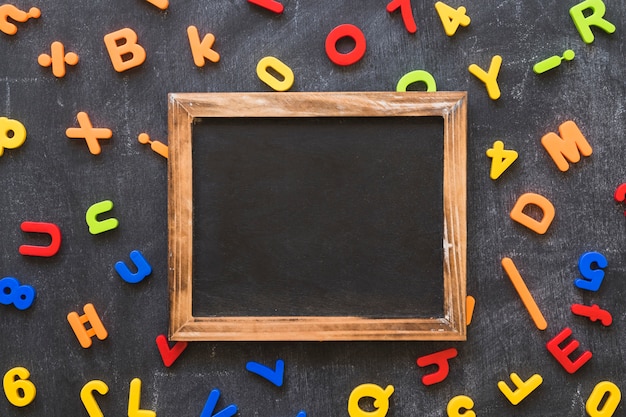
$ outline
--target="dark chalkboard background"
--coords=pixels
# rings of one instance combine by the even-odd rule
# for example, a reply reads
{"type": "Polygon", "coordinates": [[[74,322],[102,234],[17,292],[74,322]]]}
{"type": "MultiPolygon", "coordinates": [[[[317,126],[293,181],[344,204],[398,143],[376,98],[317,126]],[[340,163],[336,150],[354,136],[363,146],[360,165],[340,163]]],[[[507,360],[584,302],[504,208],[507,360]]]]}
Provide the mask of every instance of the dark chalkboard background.
{"type": "Polygon", "coordinates": [[[443,117],[327,118],[259,119],[204,119],[193,126],[193,199],[194,203],[193,278],[193,316],[346,316],[427,318],[443,316],[443,117]]]}
{"type": "Polygon", "coordinates": [[[14,2],[19,8],[41,7],[43,17],[21,24],[15,37],[0,33],[0,115],[20,120],[29,131],[25,145],[0,157],[0,276],[14,276],[38,289],[36,304],[24,313],[11,306],[0,306],[0,375],[17,365],[27,367],[38,390],[34,403],[19,410],[0,398],[0,415],[49,416],[86,416],[78,392],[91,379],[103,379],[111,390],[97,399],[105,415],[126,415],[130,379],[140,377],[143,382],[141,406],[163,416],[198,416],[212,388],[223,391],[218,409],[235,402],[242,416],[294,416],[302,409],[310,416],[345,416],[350,390],[364,382],[395,386],[388,416],[443,416],[449,399],[462,393],[473,398],[478,416],[580,416],[593,386],[606,379],[626,388],[624,353],[626,247],[624,205],[613,202],[613,190],[626,179],[624,38],[625,1],[607,1],[606,18],[618,27],[612,36],[596,29],[594,43],[584,45],[567,12],[577,1],[486,1],[465,5],[473,22],[448,39],[431,2],[412,1],[419,31],[413,36],[405,31],[399,13],[386,13],[386,1],[321,1],[283,0],[285,11],[280,17],[242,1],[174,1],[166,13],[141,0],[98,2],[14,2]],[[468,292],[478,300],[467,342],[359,343],[192,343],[171,368],[164,367],[153,339],[167,330],[167,280],[166,161],[136,140],[140,131],[164,141],[167,133],[167,92],[269,91],[255,75],[256,62],[271,54],[292,67],[296,80],[292,91],[393,90],[399,78],[410,70],[425,69],[435,77],[439,90],[469,90],[468,161],[468,292]],[[570,118],[578,124],[595,153],[561,174],[540,144],[540,137],[570,118]],[[326,34],[343,22],[361,27],[368,41],[366,56],[354,66],[339,68],[327,59],[323,47],[326,34]],[[102,36],[127,26],[135,30],[149,57],[141,67],[119,74],[112,69],[102,36]],[[556,206],[556,220],[542,237],[511,221],[508,214],[519,194],[536,191],[556,206]],[[58,223],[64,236],[60,252],[52,259],[22,258],[17,247],[36,238],[22,233],[19,226],[25,220],[58,223]],[[594,358],[574,375],[567,374],[546,349],[544,344],[567,325],[584,348],[592,350],[594,358]],[[95,305],[110,335],[83,351],[65,319],[68,312],[79,310],[89,301],[95,305]],[[549,324],[545,331],[536,330],[499,263],[505,255],[514,260],[549,324]],[[601,251],[609,261],[605,279],[597,294],[574,288],[580,254],[592,250],[601,251]],[[113,139],[102,142],[102,155],[92,156],[83,141],[66,138],[64,129],[75,126],[77,112],[86,110],[95,126],[112,128],[113,139]],[[460,354],[450,362],[450,374],[444,382],[426,388],[419,380],[427,371],[414,365],[417,357],[455,346],[460,354]],[[215,49],[222,55],[220,63],[194,67],[185,29],[191,24],[216,35],[215,49]],[[59,80],[36,62],[56,39],[80,55],[80,63],[59,80]],[[525,379],[538,372],[544,383],[517,407],[511,405],[495,386],[513,371],[525,379]],[[111,198],[120,227],[97,237],[89,234],[83,217],[88,206],[111,198]],[[152,275],[136,286],[122,282],[112,267],[135,249],[141,250],[154,269],[152,275]],[[520,153],[519,159],[497,182],[489,179],[490,161],[484,153],[498,138],[520,153]],[[482,83],[466,70],[473,62],[486,69],[495,53],[504,57],[498,81],[503,95],[497,102],[489,99],[482,83]],[[279,357],[285,361],[285,383],[280,389],[244,369],[247,360],[273,365],[279,357]],[[614,323],[608,328],[569,313],[571,303],[598,304],[613,313],[614,323]],[[576,52],[576,58],[541,76],[532,73],[532,64],[570,48],[576,52]]]}

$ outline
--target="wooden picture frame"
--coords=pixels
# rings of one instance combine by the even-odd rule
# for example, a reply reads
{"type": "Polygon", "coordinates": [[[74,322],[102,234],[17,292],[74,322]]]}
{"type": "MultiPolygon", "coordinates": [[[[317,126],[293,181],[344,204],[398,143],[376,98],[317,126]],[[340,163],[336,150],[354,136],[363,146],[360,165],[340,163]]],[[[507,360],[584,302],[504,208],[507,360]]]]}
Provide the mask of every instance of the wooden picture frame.
{"type": "Polygon", "coordinates": [[[168,196],[170,339],[175,341],[294,340],[302,341],[357,340],[466,340],[466,161],[467,97],[465,92],[402,92],[288,92],[284,93],[177,93],[169,95],[169,121],[168,196]],[[309,316],[295,317],[270,316],[194,317],[192,313],[192,254],[193,228],[192,133],[194,120],[200,118],[363,117],[419,117],[436,116],[443,118],[443,198],[444,238],[443,293],[444,303],[441,317],[421,318],[390,318],[309,316]]]}

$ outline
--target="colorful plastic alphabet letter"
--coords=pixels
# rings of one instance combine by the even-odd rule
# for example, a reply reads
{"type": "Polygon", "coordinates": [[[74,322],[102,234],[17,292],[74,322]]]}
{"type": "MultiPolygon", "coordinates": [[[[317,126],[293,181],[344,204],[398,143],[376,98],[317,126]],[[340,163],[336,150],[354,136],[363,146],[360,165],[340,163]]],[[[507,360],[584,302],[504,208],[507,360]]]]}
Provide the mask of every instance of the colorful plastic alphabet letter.
{"type": "Polygon", "coordinates": [[[466,326],[468,326],[471,324],[475,307],[476,301],[474,297],[470,295],[466,295],[466,326]]]}
{"type": "Polygon", "coordinates": [[[167,0],[145,0],[147,1],[158,8],[162,10],[166,10],[169,6],[169,1],[167,0]]]}
{"type": "Polygon", "coordinates": [[[175,343],[173,347],[170,348],[167,337],[163,334],[157,336],[156,341],[157,346],[163,362],[166,367],[170,367],[178,358],[187,347],[189,342],[184,341],[180,341],[175,343]]]}
{"type": "Polygon", "coordinates": [[[583,277],[575,280],[575,286],[581,289],[592,291],[598,291],[603,281],[605,273],[603,269],[608,266],[608,261],[600,252],[586,252],[579,259],[578,265],[580,272],[583,277]],[[591,268],[595,264],[598,268],[591,268]]]}
{"type": "Polygon", "coordinates": [[[15,6],[10,4],[4,4],[0,6],[0,31],[1,31],[8,35],[15,35],[18,29],[17,26],[8,20],[9,18],[15,21],[22,23],[32,18],[39,18],[41,14],[40,10],[35,7],[30,8],[27,12],[19,9],[15,6]]]}
{"type": "Polygon", "coordinates": [[[476,417],[475,413],[472,409],[474,405],[473,401],[469,396],[460,395],[455,397],[450,400],[447,406],[447,413],[448,417],[476,417]],[[465,412],[461,413],[462,408],[466,410],[465,412]]]}
{"type": "Polygon", "coordinates": [[[152,272],[151,265],[146,260],[140,251],[134,249],[130,254],[130,258],[138,271],[133,274],[123,261],[118,261],[115,265],[115,269],[122,279],[128,283],[135,284],[140,282],[152,272]]]}
{"type": "Polygon", "coordinates": [[[542,137],[541,142],[544,147],[559,169],[564,172],[570,168],[568,162],[576,163],[580,161],[581,155],[586,156],[590,156],[593,151],[592,147],[587,141],[578,127],[573,121],[567,121],[559,126],[559,132],[560,136],[553,132],[550,132],[542,137]]]}
{"type": "Polygon", "coordinates": [[[494,141],[493,147],[488,149],[486,152],[487,157],[492,158],[490,173],[490,177],[493,181],[497,179],[518,159],[518,153],[514,150],[505,150],[503,141],[494,141]]]}
{"type": "Polygon", "coordinates": [[[362,31],[356,26],[349,24],[342,24],[333,29],[326,38],[325,47],[326,52],[330,60],[337,65],[346,66],[354,64],[364,56],[366,49],[366,40],[362,31]],[[351,37],[355,43],[354,47],[350,52],[344,53],[340,53],[336,47],[337,42],[344,37],[351,37]]]}
{"type": "Polygon", "coordinates": [[[396,86],[396,92],[406,92],[408,87],[412,84],[419,82],[423,82],[426,86],[426,92],[433,92],[437,91],[436,82],[433,76],[429,72],[422,70],[415,70],[408,73],[401,77],[396,86]]]}
{"type": "Polygon", "coordinates": [[[1,279],[0,280],[0,304],[7,305],[13,304],[18,310],[25,310],[31,307],[36,297],[36,291],[31,285],[20,285],[20,282],[16,278],[10,277],[6,277],[1,279]]]}
{"type": "Polygon", "coordinates": [[[47,246],[21,245],[19,248],[19,254],[27,256],[52,257],[58,253],[61,243],[61,232],[58,226],[52,223],[36,222],[24,221],[21,225],[21,231],[28,233],[40,233],[49,235],[51,240],[50,244],[47,246]]]}
{"type": "Polygon", "coordinates": [[[539,234],[545,234],[552,222],[555,216],[555,209],[551,202],[546,198],[538,194],[532,193],[525,193],[519,197],[510,214],[511,219],[523,225],[539,234]],[[543,213],[543,218],[539,221],[524,213],[523,210],[530,204],[534,205],[540,208],[543,213]]]}
{"type": "Polygon", "coordinates": [[[450,37],[454,35],[458,29],[459,25],[465,27],[469,25],[471,21],[470,17],[466,15],[466,7],[460,6],[457,10],[448,5],[440,1],[435,3],[435,7],[443,25],[446,35],[450,37]]]}
{"type": "Polygon", "coordinates": [[[284,10],[284,6],[282,4],[275,0],[248,0],[248,2],[257,5],[273,12],[277,14],[281,14],[284,10]]]}
{"type": "Polygon", "coordinates": [[[208,32],[201,41],[197,27],[193,26],[188,26],[187,31],[188,37],[195,65],[199,67],[204,67],[206,59],[216,64],[220,59],[220,55],[214,50],[212,48],[215,41],[215,36],[208,32]]]}
{"type": "Polygon", "coordinates": [[[4,375],[3,382],[4,391],[8,401],[13,405],[17,407],[23,407],[28,405],[33,402],[36,396],[36,388],[32,381],[29,381],[30,373],[25,367],[16,367],[11,369],[4,375]]]}
{"type": "Polygon", "coordinates": [[[138,136],[138,141],[142,144],[150,144],[150,146],[153,151],[167,159],[168,157],[168,146],[160,141],[151,140],[150,136],[146,133],[140,133],[138,136]]]}
{"type": "Polygon", "coordinates": [[[588,44],[592,43],[595,38],[593,33],[591,30],[591,26],[595,26],[610,34],[614,33],[616,29],[615,25],[603,18],[606,11],[606,7],[602,0],[586,0],[572,7],[569,12],[572,19],[583,41],[588,44]],[[590,9],[592,13],[584,13],[590,9]]]}
{"type": "Polygon", "coordinates": [[[83,112],[79,112],[76,117],[81,128],[68,128],[66,131],[66,137],[74,139],[85,139],[90,153],[96,155],[100,154],[101,148],[98,139],[110,139],[112,136],[112,131],[107,128],[93,128],[92,124],[87,113],[83,112]]]}
{"type": "Polygon", "coordinates": [[[79,342],[83,348],[89,348],[92,344],[92,337],[96,336],[99,340],[103,340],[107,338],[108,334],[101,321],[92,303],[88,303],[83,308],[85,315],[79,316],[77,312],[71,312],[67,315],[67,319],[79,342]],[[92,328],[88,329],[84,325],[89,322],[92,328]]]}
{"type": "Polygon", "coordinates": [[[213,389],[210,393],[208,398],[202,411],[200,417],[231,417],[237,413],[238,409],[236,405],[232,404],[226,407],[213,415],[214,411],[220,396],[220,391],[217,389],[213,389]]]}
{"type": "Polygon", "coordinates": [[[389,407],[389,399],[394,391],[394,386],[388,385],[385,389],[375,384],[367,383],[355,387],[351,393],[348,402],[348,412],[351,417],[386,417],[389,407]],[[359,403],[360,400],[366,397],[374,399],[373,405],[376,410],[369,412],[360,408],[359,403]]]}
{"type": "Polygon", "coordinates": [[[82,401],[85,408],[90,417],[105,417],[101,410],[94,397],[93,392],[97,392],[101,395],[107,395],[109,388],[107,384],[100,380],[91,380],[84,385],[80,392],[81,401],[82,401]]]}
{"type": "Polygon", "coordinates": [[[572,313],[579,316],[587,317],[593,322],[600,320],[601,324],[606,327],[612,325],[612,316],[609,311],[601,309],[598,305],[594,304],[590,306],[579,304],[572,304],[571,309],[572,313]]]}
{"type": "Polygon", "coordinates": [[[519,272],[511,258],[504,257],[501,262],[503,268],[509,277],[523,303],[530,315],[536,327],[540,330],[545,330],[547,327],[547,323],[519,272]]]}
{"type": "Polygon", "coordinates": [[[411,5],[411,0],[392,0],[386,7],[387,12],[391,13],[400,8],[401,14],[406,30],[410,33],[416,33],[417,29],[411,5]]]}
{"type": "Polygon", "coordinates": [[[591,417],[609,417],[613,416],[621,400],[621,391],[614,383],[607,381],[600,381],[594,388],[587,401],[585,406],[587,414],[591,417]],[[603,404],[601,409],[599,408],[602,403],[603,404]]]}
{"type": "Polygon", "coordinates": [[[23,124],[19,121],[0,116],[0,156],[4,154],[4,149],[14,149],[20,147],[25,142],[27,133],[23,124]]]}
{"type": "Polygon", "coordinates": [[[501,392],[505,395],[512,405],[517,405],[533,391],[542,384],[543,380],[539,374],[532,375],[528,380],[524,381],[515,373],[511,373],[510,376],[511,380],[517,389],[513,392],[508,386],[505,381],[499,381],[497,385],[501,392]]]}
{"type": "Polygon", "coordinates": [[[422,376],[422,383],[428,386],[443,381],[448,376],[449,370],[449,360],[457,356],[458,352],[455,348],[450,348],[438,352],[423,356],[417,359],[417,365],[420,367],[424,367],[432,365],[436,365],[438,369],[435,372],[422,376]]]}
{"type": "Polygon", "coordinates": [[[264,365],[251,361],[246,364],[246,370],[253,373],[258,375],[269,381],[276,386],[280,388],[283,384],[284,372],[284,361],[280,359],[276,361],[274,370],[264,365]]]}
{"type": "Polygon", "coordinates": [[[566,327],[558,334],[546,344],[548,350],[563,367],[568,373],[573,374],[588,361],[592,358],[592,351],[584,351],[576,360],[572,361],[569,357],[580,345],[578,341],[574,339],[563,348],[559,347],[559,345],[572,335],[571,329],[566,327]]]}
{"type": "MultiPolygon", "coordinates": [[[[621,183],[616,189],[614,193],[614,198],[616,202],[625,202],[626,200],[626,183],[621,183]]],[[[626,211],[624,211],[624,215],[626,216],[626,211]]]]}
{"type": "Polygon", "coordinates": [[[493,100],[497,100],[501,94],[497,81],[497,77],[501,68],[502,60],[502,56],[496,55],[492,57],[489,69],[486,72],[476,64],[471,64],[468,68],[469,72],[484,83],[489,97],[493,100]]]}
{"type": "Polygon", "coordinates": [[[143,64],[146,58],[146,51],[141,45],[137,43],[138,39],[136,32],[129,28],[124,28],[108,34],[104,36],[104,42],[110,57],[114,69],[118,72],[123,72],[143,64]]]}
{"type": "Polygon", "coordinates": [[[259,61],[256,68],[256,73],[260,80],[276,91],[286,91],[290,89],[294,82],[294,74],[291,68],[275,57],[270,56],[266,56],[259,61]],[[268,69],[271,69],[280,76],[282,77],[282,79],[276,78],[268,69]]]}
{"type": "Polygon", "coordinates": [[[141,393],[141,387],[142,383],[139,378],[135,378],[131,380],[130,385],[128,405],[128,417],[156,417],[156,412],[150,410],[146,410],[140,409],[141,393]]]}
{"type": "Polygon", "coordinates": [[[79,61],[79,56],[73,52],[65,53],[65,47],[60,41],[56,41],[51,44],[51,55],[43,54],[39,55],[38,60],[39,65],[43,67],[52,67],[53,75],[58,78],[64,77],[66,73],[66,64],[72,66],[77,65],[79,61]]]}
{"type": "Polygon", "coordinates": [[[533,67],[533,71],[537,74],[541,74],[559,66],[563,61],[572,61],[575,57],[575,52],[570,49],[564,51],[562,56],[555,55],[545,59],[537,63],[533,67]]]}
{"type": "Polygon", "coordinates": [[[112,230],[118,227],[119,223],[116,218],[111,218],[104,220],[98,220],[96,217],[113,209],[113,202],[110,200],[105,200],[100,202],[96,203],[89,207],[86,213],[86,222],[89,227],[89,232],[94,235],[97,234],[112,230]]]}

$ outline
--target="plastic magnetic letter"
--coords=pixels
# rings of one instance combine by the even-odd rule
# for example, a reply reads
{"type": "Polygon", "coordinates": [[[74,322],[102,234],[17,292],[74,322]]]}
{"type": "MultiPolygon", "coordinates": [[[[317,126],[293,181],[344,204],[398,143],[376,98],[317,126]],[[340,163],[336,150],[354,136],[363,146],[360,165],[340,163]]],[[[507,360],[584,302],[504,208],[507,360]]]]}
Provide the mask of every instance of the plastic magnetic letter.
{"type": "Polygon", "coordinates": [[[99,340],[103,340],[107,338],[108,334],[101,321],[92,303],[88,303],[83,308],[85,315],[79,316],[77,312],[71,312],[67,315],[67,319],[79,342],[83,348],[89,348],[92,344],[92,337],[96,336],[99,340]],[[89,322],[92,328],[88,329],[84,325],[89,322]]]}
{"type": "Polygon", "coordinates": [[[606,7],[602,0],[586,0],[570,8],[569,13],[583,41],[588,44],[592,43],[595,38],[590,26],[595,26],[610,34],[614,33],[616,29],[615,25],[603,18],[606,11],[606,7]],[[591,13],[583,13],[588,10],[591,10],[591,13]]]}
{"type": "Polygon", "coordinates": [[[496,55],[492,57],[489,69],[486,72],[475,64],[471,64],[468,68],[469,72],[484,83],[489,97],[493,100],[497,100],[501,94],[497,81],[497,77],[501,68],[502,60],[502,56],[496,55]]]}
{"type": "Polygon", "coordinates": [[[391,13],[400,8],[401,14],[406,30],[410,33],[415,33],[417,30],[417,28],[413,14],[411,4],[411,0],[392,0],[386,7],[387,12],[391,13]]]}
{"type": "Polygon", "coordinates": [[[493,147],[488,149],[486,152],[487,157],[492,158],[490,173],[490,177],[493,181],[497,179],[518,159],[518,153],[514,150],[505,150],[503,141],[494,141],[493,147]]]}
{"type": "Polygon", "coordinates": [[[208,32],[200,42],[200,39],[198,29],[194,26],[188,26],[187,31],[188,37],[195,65],[199,67],[204,67],[206,59],[214,63],[220,62],[220,55],[212,49],[215,40],[215,36],[208,32]]]}
{"type": "Polygon", "coordinates": [[[527,287],[524,281],[511,258],[504,257],[501,262],[502,266],[515,288],[523,303],[530,315],[536,327],[540,330],[545,330],[547,327],[547,323],[544,317],[527,287]]]}
{"type": "MultiPolygon", "coordinates": [[[[614,193],[614,198],[616,202],[625,202],[626,200],[626,183],[621,183],[616,189],[614,193]]],[[[624,211],[624,215],[626,216],[626,211],[624,211]]]]}
{"type": "Polygon", "coordinates": [[[272,369],[266,366],[256,362],[251,361],[246,364],[246,370],[252,373],[256,374],[269,381],[273,384],[278,387],[282,386],[284,377],[284,360],[278,359],[275,365],[275,369],[272,369]]]}
{"type": "Polygon", "coordinates": [[[0,117],[0,156],[4,154],[4,149],[14,149],[20,147],[25,142],[27,134],[25,127],[21,122],[5,117],[0,117]]]}
{"type": "Polygon", "coordinates": [[[601,381],[595,386],[586,403],[585,408],[588,415],[592,417],[609,417],[613,416],[621,400],[621,391],[614,383],[607,381],[601,381]],[[602,404],[605,397],[604,403],[601,409],[599,409],[600,405],[602,404]]]}
{"type": "Polygon", "coordinates": [[[473,400],[470,397],[461,395],[455,397],[450,400],[447,406],[447,413],[448,417],[476,417],[475,411],[470,410],[473,408],[474,404],[473,400]],[[466,410],[465,412],[461,413],[462,408],[466,410]]]}
{"type": "Polygon", "coordinates": [[[20,367],[16,367],[9,370],[4,376],[3,381],[4,391],[8,401],[13,405],[17,407],[23,407],[29,405],[35,399],[36,393],[36,387],[28,378],[30,377],[30,373],[26,368],[20,367]]]}
{"type": "Polygon", "coordinates": [[[578,358],[573,361],[568,357],[579,347],[580,343],[574,339],[564,347],[562,349],[559,345],[572,335],[572,332],[570,328],[566,327],[558,334],[554,338],[547,342],[546,346],[548,350],[563,367],[568,373],[573,374],[588,361],[592,358],[592,351],[584,351],[578,358]]]}
{"type": "Polygon", "coordinates": [[[366,49],[366,40],[362,31],[356,26],[349,24],[342,24],[333,29],[326,38],[325,45],[326,52],[330,60],[337,65],[345,66],[354,64],[364,56],[366,49]],[[355,43],[355,47],[349,52],[345,53],[341,53],[336,49],[336,45],[339,40],[345,37],[349,37],[353,39],[355,43]]]}
{"type": "Polygon", "coordinates": [[[568,161],[572,163],[576,163],[580,161],[581,155],[586,156],[590,156],[593,151],[592,147],[587,141],[578,127],[573,121],[567,121],[559,126],[559,135],[553,132],[550,132],[542,137],[541,143],[557,166],[560,171],[564,172],[569,169],[568,161]]]}
{"type": "Polygon", "coordinates": [[[580,258],[578,264],[579,270],[583,278],[576,279],[574,283],[578,288],[590,291],[598,291],[603,281],[605,275],[604,270],[608,265],[607,259],[600,252],[585,252],[580,258]],[[594,264],[598,268],[591,268],[594,264]]]}
{"type": "Polygon", "coordinates": [[[433,76],[428,72],[424,70],[415,70],[408,73],[401,77],[396,86],[396,92],[406,92],[408,87],[412,84],[419,82],[423,82],[426,86],[426,92],[433,92],[437,91],[436,82],[433,76]]]}
{"type": "Polygon", "coordinates": [[[101,147],[98,140],[109,139],[112,137],[112,131],[107,128],[94,128],[87,113],[83,112],[79,112],[77,115],[77,120],[81,128],[70,128],[66,129],[66,137],[74,139],[85,139],[89,150],[91,154],[98,155],[101,151],[101,147]]]}
{"type": "Polygon", "coordinates": [[[38,56],[38,63],[43,67],[52,67],[53,75],[58,78],[63,78],[66,74],[66,64],[72,66],[77,65],[79,61],[79,57],[76,53],[72,52],[65,53],[65,47],[60,41],[56,41],[51,44],[51,51],[50,55],[44,53],[38,56]]]}
{"type": "Polygon", "coordinates": [[[277,58],[270,56],[266,56],[259,61],[256,68],[256,73],[260,80],[276,91],[286,91],[290,89],[294,82],[294,73],[289,67],[277,58]],[[277,78],[267,70],[271,68],[275,72],[282,77],[282,80],[277,78]]]}
{"type": "Polygon", "coordinates": [[[421,381],[425,385],[432,385],[442,381],[449,375],[449,360],[457,356],[458,352],[455,348],[451,348],[423,356],[417,359],[417,365],[420,367],[424,367],[432,365],[436,365],[438,369],[434,372],[423,376],[421,381]]]}
{"type": "Polygon", "coordinates": [[[16,25],[8,20],[9,18],[15,21],[23,23],[32,18],[38,18],[41,16],[41,12],[37,7],[32,7],[26,12],[11,4],[4,4],[0,6],[0,31],[1,31],[8,35],[15,35],[18,29],[16,25]]]}
{"type": "Polygon", "coordinates": [[[451,37],[455,34],[459,26],[467,27],[471,21],[470,17],[466,15],[466,9],[463,5],[456,9],[440,1],[435,3],[435,7],[438,14],[444,27],[444,30],[447,36],[451,37]]]}
{"type": "Polygon", "coordinates": [[[157,346],[163,362],[166,367],[170,367],[178,358],[187,347],[189,342],[183,341],[179,341],[175,343],[173,347],[170,348],[167,338],[164,334],[157,335],[156,342],[157,346]]]}
{"type": "Polygon", "coordinates": [[[112,230],[118,227],[119,223],[116,218],[111,218],[104,220],[98,220],[97,217],[101,214],[111,211],[113,208],[113,202],[110,200],[106,200],[96,203],[89,207],[86,213],[86,222],[89,227],[89,232],[94,235],[97,234],[112,230]]]}
{"type": "Polygon", "coordinates": [[[466,326],[468,326],[471,324],[475,307],[476,301],[474,297],[470,295],[466,295],[466,326]]]}
{"type": "Polygon", "coordinates": [[[141,391],[141,386],[142,384],[140,378],[133,378],[130,383],[129,397],[128,404],[128,417],[156,417],[156,412],[150,410],[146,410],[140,409],[141,391]]]}
{"type": "Polygon", "coordinates": [[[145,0],[148,2],[162,10],[166,10],[169,6],[169,0],[145,0]]]}
{"type": "Polygon", "coordinates": [[[571,309],[572,313],[579,316],[587,317],[590,321],[594,322],[600,320],[601,324],[606,327],[612,325],[612,316],[609,311],[601,309],[598,305],[594,304],[590,306],[579,304],[572,304],[571,309]]]}
{"type": "Polygon", "coordinates": [[[277,14],[281,14],[284,10],[284,6],[282,4],[275,0],[248,0],[248,2],[257,5],[273,12],[277,14]]]}
{"type": "Polygon", "coordinates": [[[123,72],[143,64],[146,58],[146,51],[141,45],[137,43],[138,39],[136,32],[129,28],[124,28],[108,34],[104,36],[104,42],[110,57],[114,69],[118,72],[123,72]]]}
{"type": "Polygon", "coordinates": [[[351,417],[384,417],[387,415],[389,407],[389,397],[394,393],[394,388],[392,385],[388,385],[385,389],[375,384],[367,383],[355,387],[351,393],[348,402],[348,412],[351,417]],[[374,399],[373,405],[376,410],[369,412],[360,408],[359,403],[360,400],[366,397],[374,399]]]}
{"type": "Polygon", "coordinates": [[[152,272],[151,265],[146,260],[140,251],[134,249],[130,254],[130,258],[137,270],[135,273],[131,272],[124,262],[118,261],[115,265],[115,269],[122,279],[127,282],[133,284],[139,283],[152,272]]]}
{"type": "Polygon", "coordinates": [[[555,216],[555,209],[551,202],[546,198],[538,194],[532,193],[525,193],[519,197],[510,214],[511,219],[523,225],[539,234],[545,234],[552,222],[555,216]],[[524,209],[531,204],[537,206],[542,210],[543,216],[540,221],[533,218],[523,212],[524,209]]]}
{"type": "Polygon", "coordinates": [[[541,74],[557,67],[564,61],[572,61],[575,57],[575,52],[570,49],[564,51],[562,56],[555,55],[545,59],[537,63],[533,67],[533,71],[537,74],[541,74]]]}
{"type": "Polygon", "coordinates": [[[1,279],[0,280],[0,304],[7,305],[13,304],[18,310],[25,310],[31,307],[36,297],[36,291],[31,285],[21,285],[17,279],[12,277],[6,277],[1,279]]]}
{"type": "Polygon", "coordinates": [[[25,221],[21,223],[21,231],[28,233],[40,233],[49,235],[51,240],[50,245],[44,246],[22,245],[19,248],[19,254],[27,256],[52,257],[58,252],[61,244],[61,232],[58,226],[52,223],[36,222],[25,221]]]}
{"type": "Polygon", "coordinates": [[[517,405],[533,391],[542,384],[543,380],[539,374],[532,375],[528,380],[524,381],[515,373],[511,373],[510,378],[517,389],[514,391],[511,390],[505,381],[499,381],[497,385],[500,390],[513,405],[517,405]]]}
{"type": "Polygon", "coordinates": [[[155,140],[151,140],[150,136],[146,133],[140,133],[138,136],[138,141],[143,144],[150,144],[150,146],[153,151],[167,159],[169,153],[167,145],[159,141],[155,140]]]}
{"type": "Polygon", "coordinates": [[[93,392],[97,392],[101,395],[107,395],[109,388],[107,384],[100,380],[91,380],[84,385],[80,392],[80,397],[83,404],[86,410],[90,417],[105,417],[101,410],[94,397],[93,392]]]}
{"type": "Polygon", "coordinates": [[[213,415],[214,411],[220,396],[220,391],[217,389],[213,389],[210,393],[208,398],[202,411],[199,417],[231,417],[237,413],[238,409],[236,405],[232,404],[226,407],[213,415]]]}

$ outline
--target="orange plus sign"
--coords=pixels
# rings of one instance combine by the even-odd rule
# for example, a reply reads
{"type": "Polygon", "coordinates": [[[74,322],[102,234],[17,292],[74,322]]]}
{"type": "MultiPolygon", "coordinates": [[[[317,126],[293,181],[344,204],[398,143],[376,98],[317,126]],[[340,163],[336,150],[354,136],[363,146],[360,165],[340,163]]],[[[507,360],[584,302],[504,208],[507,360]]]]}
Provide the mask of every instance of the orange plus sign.
{"type": "Polygon", "coordinates": [[[112,131],[107,128],[93,128],[88,115],[84,112],[79,112],[77,115],[77,119],[81,128],[69,128],[65,131],[68,138],[77,138],[86,140],[90,153],[95,155],[100,154],[101,148],[98,139],[110,139],[112,136],[112,131]]]}

